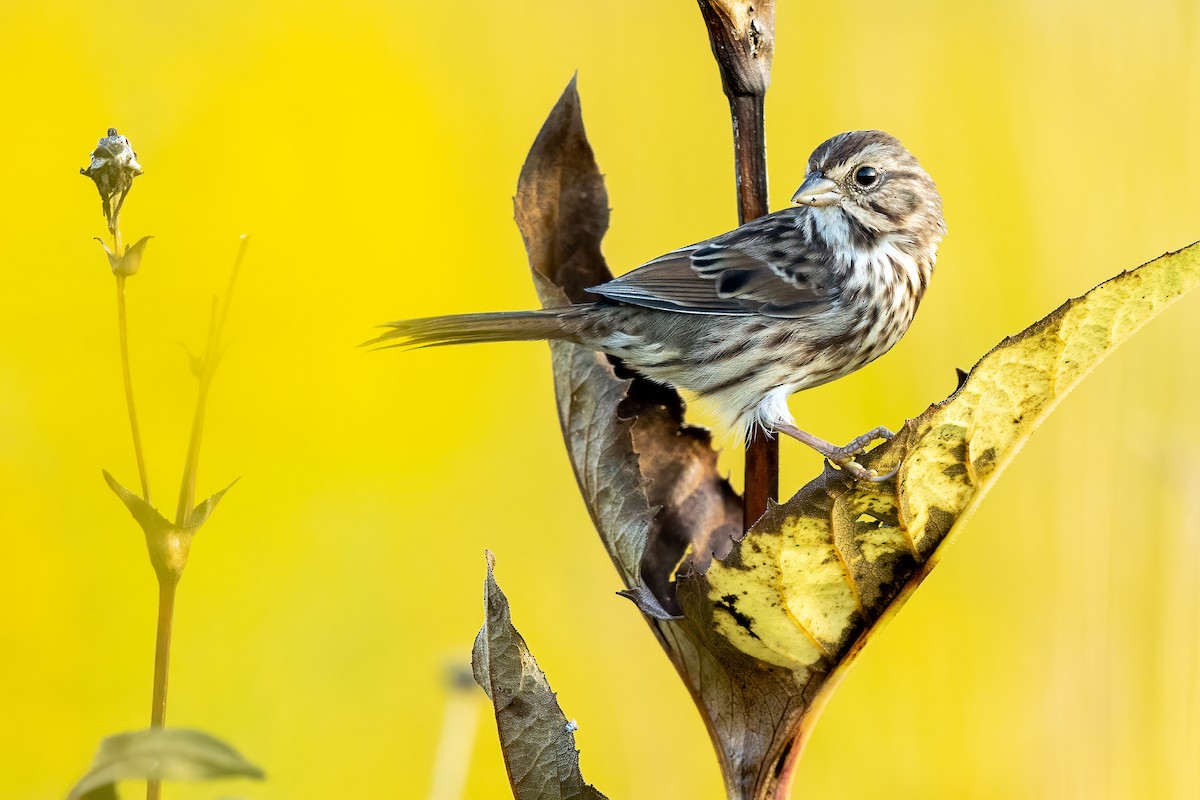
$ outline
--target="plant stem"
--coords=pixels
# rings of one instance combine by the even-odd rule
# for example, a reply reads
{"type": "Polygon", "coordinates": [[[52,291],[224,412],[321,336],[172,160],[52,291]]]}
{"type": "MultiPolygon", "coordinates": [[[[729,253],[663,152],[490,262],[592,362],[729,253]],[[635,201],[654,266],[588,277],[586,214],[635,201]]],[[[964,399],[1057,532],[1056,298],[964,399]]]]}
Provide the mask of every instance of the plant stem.
{"type": "MultiPolygon", "coordinates": [[[[723,88],[729,102],[733,128],[739,225],[768,213],[764,118],[763,114],[774,44],[774,0],[697,0],[707,28],[713,53],[719,67],[723,88]]],[[[743,503],[743,524],[746,531],[765,513],[768,500],[778,498],[778,441],[759,434],[747,443],[743,503]]]]}
{"type": "MultiPolygon", "coordinates": [[[[156,630],[155,658],[152,693],[151,727],[164,727],[165,721],[170,645],[172,630],[176,579],[155,571],[159,584],[159,595],[156,630]]],[[[148,503],[152,502],[133,390],[128,343],[127,311],[125,291],[126,275],[117,274],[116,279],[119,338],[124,386],[136,460],[143,498],[148,503]]],[[[116,213],[111,228],[113,239],[113,253],[119,259],[123,254],[123,244],[116,213]]],[[[161,793],[161,782],[151,779],[147,784],[147,800],[159,800],[161,793]]]]}
{"type": "MultiPolygon", "coordinates": [[[[768,213],[764,115],[765,95],[769,85],[774,46],[775,0],[698,0],[730,109],[734,145],[739,221],[740,225],[768,213]]],[[[727,795],[731,800],[747,798],[780,800],[789,796],[804,736],[793,739],[775,771],[760,766],[750,773],[732,768],[743,758],[737,751],[727,748],[709,725],[724,775],[727,795]]],[[[743,499],[743,526],[746,531],[765,513],[769,501],[779,496],[779,461],[778,440],[760,434],[747,442],[743,499]]]]}
{"type": "MultiPolygon", "coordinates": [[[[764,94],[739,95],[730,94],[728,98],[732,117],[739,213],[739,222],[744,223],[768,212],[764,114],[764,94]]],[[[766,512],[768,500],[777,499],[779,491],[779,456],[778,439],[768,437],[759,432],[746,445],[744,474],[743,525],[746,531],[766,512]]]]}
{"type": "MultiPolygon", "coordinates": [[[[170,651],[173,623],[173,612],[177,580],[171,577],[159,575],[159,594],[151,719],[151,727],[159,728],[165,726],[170,651]]],[[[155,779],[147,782],[147,800],[158,800],[161,793],[161,783],[155,779]]]]}
{"type": "MultiPolygon", "coordinates": [[[[223,305],[214,297],[210,319],[209,333],[200,370],[197,397],[180,489],[175,522],[181,529],[189,524],[194,502],[199,459],[210,388],[220,356],[219,350],[237,277],[243,262],[249,238],[243,235],[230,277],[223,305]]],[[[151,727],[162,727],[165,723],[170,650],[174,605],[178,576],[159,574],[159,598],[151,727]]],[[[159,800],[162,785],[156,779],[147,782],[147,800],[159,800]]]]}
{"type": "MultiPolygon", "coordinates": [[[[125,276],[117,274],[116,279],[119,338],[124,387],[136,461],[144,500],[149,504],[151,496],[141,439],[140,428],[135,404],[131,374],[128,343],[126,299],[125,294],[125,276]]],[[[118,249],[114,251],[120,256],[120,234],[114,233],[114,243],[118,249]]]]}

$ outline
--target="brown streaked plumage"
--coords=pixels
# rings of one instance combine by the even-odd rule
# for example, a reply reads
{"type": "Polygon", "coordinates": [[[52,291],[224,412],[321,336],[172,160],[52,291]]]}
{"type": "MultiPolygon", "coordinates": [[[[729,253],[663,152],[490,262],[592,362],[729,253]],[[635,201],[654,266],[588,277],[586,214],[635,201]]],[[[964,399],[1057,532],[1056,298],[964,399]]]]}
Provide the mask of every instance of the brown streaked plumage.
{"type": "Polygon", "coordinates": [[[513,340],[567,340],[616,356],[646,377],[698,393],[744,438],[756,427],[791,434],[861,478],[879,478],[854,462],[852,457],[875,439],[891,435],[879,428],[840,448],[796,428],[786,402],[790,394],[846,376],[888,351],[906,333],[932,275],[938,245],[945,233],[940,197],[931,178],[896,139],[882,131],[853,131],[828,139],[811,154],[804,182],[792,200],[800,206],[771,213],[711,239],[667,253],[618,278],[594,288],[595,302],[535,311],[474,314],[399,321],[372,343],[417,346],[513,340]]]}

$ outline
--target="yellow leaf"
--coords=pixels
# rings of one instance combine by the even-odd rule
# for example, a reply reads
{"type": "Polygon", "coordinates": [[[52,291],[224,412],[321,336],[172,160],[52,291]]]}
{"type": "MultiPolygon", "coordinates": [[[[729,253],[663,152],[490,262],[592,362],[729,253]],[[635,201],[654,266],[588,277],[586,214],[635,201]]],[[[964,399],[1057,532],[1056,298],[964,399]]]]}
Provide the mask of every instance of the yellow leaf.
{"type": "Polygon", "coordinates": [[[1200,281],[1200,245],[1193,245],[1107,281],[994,348],[977,363],[959,390],[906,424],[894,440],[870,453],[865,462],[884,473],[900,462],[896,478],[882,485],[853,481],[831,470],[785,504],[770,509],[726,560],[716,562],[703,578],[716,632],[741,651],[761,661],[794,671],[797,684],[810,698],[819,687],[831,687],[868,638],[899,607],[939,559],[945,546],[1025,441],[1068,392],[1117,346],[1200,281]]]}

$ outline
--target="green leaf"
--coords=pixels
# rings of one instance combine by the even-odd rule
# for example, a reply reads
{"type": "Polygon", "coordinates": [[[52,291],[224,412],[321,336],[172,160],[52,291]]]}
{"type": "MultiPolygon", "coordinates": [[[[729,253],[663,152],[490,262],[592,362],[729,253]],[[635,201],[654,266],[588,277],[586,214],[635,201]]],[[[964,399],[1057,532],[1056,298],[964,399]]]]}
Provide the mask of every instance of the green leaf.
{"type": "Polygon", "coordinates": [[[105,252],[109,262],[111,270],[115,273],[120,259],[113,253],[104,240],[98,237],[93,237],[96,241],[100,243],[105,252]]]}
{"type": "Polygon", "coordinates": [[[240,479],[236,479],[223,489],[217,492],[196,506],[190,516],[188,528],[194,532],[200,528],[208,519],[226,493],[240,479]]]}
{"type": "Polygon", "coordinates": [[[202,379],[204,373],[205,365],[204,360],[199,356],[192,352],[190,348],[185,344],[180,341],[179,345],[184,351],[188,359],[190,373],[198,380],[202,379]]]}
{"type": "Polygon", "coordinates": [[[156,531],[176,527],[141,497],[127,489],[105,470],[102,470],[103,477],[110,488],[125,505],[133,517],[149,536],[151,531],[156,531]]]}
{"type": "Polygon", "coordinates": [[[187,525],[179,526],[171,522],[141,497],[124,487],[108,471],[102,471],[106,483],[122,501],[143,530],[152,564],[160,578],[171,578],[177,580],[185,567],[194,535],[208,519],[224,495],[237,481],[216,493],[195,507],[187,525]]]}
{"type": "Polygon", "coordinates": [[[485,621],[473,645],[472,664],[475,679],[493,702],[506,769],[516,800],[604,800],[604,795],[584,781],[580,772],[573,732],[576,726],[565,717],[547,680],[520,634],[512,624],[508,601],[494,579],[494,556],[489,552],[487,556],[487,576],[485,584],[485,621]]]}
{"type": "Polygon", "coordinates": [[[139,271],[144,249],[152,236],[145,236],[126,248],[120,259],[113,268],[114,273],[126,277],[134,275],[139,271]]]}
{"type": "Polygon", "coordinates": [[[124,252],[119,258],[101,238],[94,237],[102,246],[108,259],[113,274],[127,277],[136,274],[139,270],[144,250],[149,240],[153,238],[152,236],[144,236],[133,244],[126,247],[124,252]]]}
{"type": "Polygon", "coordinates": [[[261,780],[265,775],[259,768],[247,761],[232,747],[202,731],[179,728],[158,728],[113,735],[103,740],[88,773],[76,783],[67,800],[113,800],[117,797],[115,784],[122,780],[204,781],[225,778],[245,777],[261,780]]]}

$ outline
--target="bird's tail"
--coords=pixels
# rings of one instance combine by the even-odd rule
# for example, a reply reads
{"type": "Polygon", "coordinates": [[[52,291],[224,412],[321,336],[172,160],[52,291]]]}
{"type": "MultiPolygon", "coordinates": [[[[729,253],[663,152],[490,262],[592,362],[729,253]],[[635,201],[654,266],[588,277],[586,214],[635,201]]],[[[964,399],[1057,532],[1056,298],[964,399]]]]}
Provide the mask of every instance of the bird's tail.
{"type": "Polygon", "coordinates": [[[562,310],[540,310],[534,311],[482,313],[444,316],[390,322],[385,325],[389,330],[364,345],[410,348],[456,344],[571,338],[565,327],[562,310]]]}

